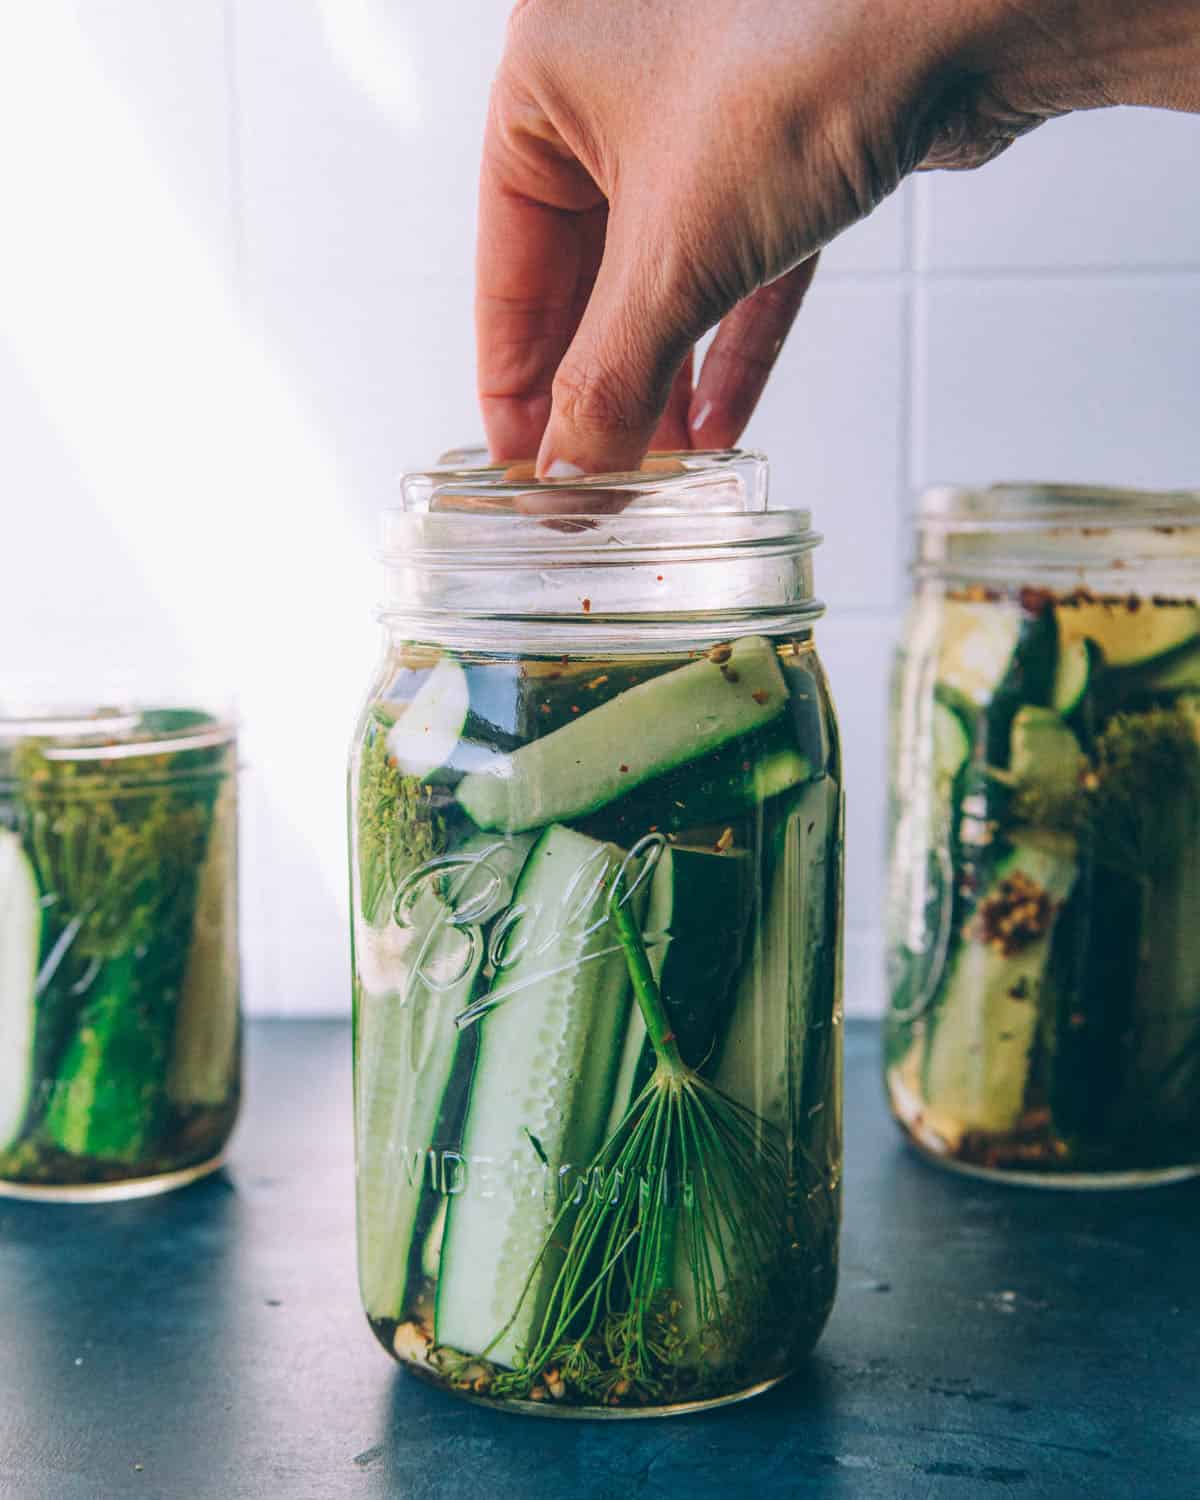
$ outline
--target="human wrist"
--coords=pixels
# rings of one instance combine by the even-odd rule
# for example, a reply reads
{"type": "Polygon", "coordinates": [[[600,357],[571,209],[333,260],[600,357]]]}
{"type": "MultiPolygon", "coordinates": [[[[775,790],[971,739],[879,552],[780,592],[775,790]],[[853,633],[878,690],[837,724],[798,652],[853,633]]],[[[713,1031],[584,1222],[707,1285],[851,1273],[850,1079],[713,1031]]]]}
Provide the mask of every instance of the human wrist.
{"type": "Polygon", "coordinates": [[[1112,105],[1142,105],[1200,111],[1200,0],[1028,0],[1027,6],[1014,6],[1011,0],[982,0],[970,41],[972,60],[999,96],[1012,101],[1017,108],[1048,114],[1112,105]]]}

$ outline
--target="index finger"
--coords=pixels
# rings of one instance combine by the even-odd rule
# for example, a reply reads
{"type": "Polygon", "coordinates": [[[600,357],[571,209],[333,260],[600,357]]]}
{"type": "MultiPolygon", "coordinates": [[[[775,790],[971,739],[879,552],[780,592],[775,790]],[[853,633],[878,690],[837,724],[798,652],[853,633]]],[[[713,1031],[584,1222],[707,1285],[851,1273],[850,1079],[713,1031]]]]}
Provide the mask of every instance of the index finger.
{"type": "Polygon", "coordinates": [[[575,202],[550,202],[530,190],[537,184],[513,182],[513,174],[486,153],[480,196],[475,308],[479,397],[491,455],[498,460],[523,459],[536,454],[549,416],[554,373],[577,328],[603,253],[607,205],[594,187],[590,197],[577,193],[575,202]]]}

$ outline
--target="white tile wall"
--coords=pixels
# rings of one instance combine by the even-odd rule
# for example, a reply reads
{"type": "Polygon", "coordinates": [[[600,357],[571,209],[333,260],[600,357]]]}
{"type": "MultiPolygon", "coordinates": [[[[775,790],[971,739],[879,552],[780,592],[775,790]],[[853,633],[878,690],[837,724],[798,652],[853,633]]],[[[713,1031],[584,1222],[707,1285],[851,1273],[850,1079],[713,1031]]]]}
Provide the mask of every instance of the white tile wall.
{"type": "MultiPolygon", "coordinates": [[[[0,177],[6,188],[0,249],[0,556],[16,558],[0,599],[1,695],[41,672],[55,686],[141,677],[162,687],[218,679],[238,695],[246,727],[246,947],[250,1007],[260,1012],[319,1013],[346,1009],[340,759],[370,651],[370,529],[400,470],[475,434],[469,294],[479,133],[507,6],[496,0],[417,7],[394,0],[232,0],[195,7],[136,0],[39,0],[0,17],[0,177]]],[[[827,250],[820,279],[747,438],[773,455],[776,495],[811,507],[826,538],[818,577],[832,610],[820,633],[838,700],[850,787],[847,1006],[878,1010],[885,682],[902,593],[911,487],[935,478],[1066,477],[1152,484],[1200,484],[1200,120],[1125,110],[1045,126],[982,173],[922,177],[827,250]]]]}

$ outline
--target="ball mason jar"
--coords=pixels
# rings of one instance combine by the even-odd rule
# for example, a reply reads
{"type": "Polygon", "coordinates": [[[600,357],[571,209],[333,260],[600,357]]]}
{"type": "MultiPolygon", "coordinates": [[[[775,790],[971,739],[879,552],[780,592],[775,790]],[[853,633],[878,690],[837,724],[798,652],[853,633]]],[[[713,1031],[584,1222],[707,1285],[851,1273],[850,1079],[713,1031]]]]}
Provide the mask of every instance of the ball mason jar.
{"type": "Polygon", "coordinates": [[[893,1111],[914,1145],[947,1166],[1028,1183],[1100,1187],[1156,1183],[1200,1170],[1200,496],[1043,486],[932,490],[921,502],[914,600],[894,679],[891,778],[887,1086],[893,1111]]]}
{"type": "Polygon", "coordinates": [[[822,608],[812,595],[813,535],[807,514],[766,509],[766,463],[751,454],[687,456],[644,473],[545,486],[487,471],[408,476],[405,507],[385,516],[383,646],[355,739],[350,770],[359,1274],[366,1315],[384,1348],[427,1378],[478,1400],[544,1414],[636,1415],[689,1409],[747,1397],[785,1376],[817,1340],[834,1296],[840,1204],[840,967],[842,800],[836,721],[811,633],[822,608]]]}
{"type": "Polygon", "coordinates": [[[233,727],[205,712],[175,708],[61,710],[0,717],[0,1195],[82,1200],[139,1196],[181,1185],[218,1167],[238,1109],[240,1036],[236,848],[236,753],[233,727]]]}

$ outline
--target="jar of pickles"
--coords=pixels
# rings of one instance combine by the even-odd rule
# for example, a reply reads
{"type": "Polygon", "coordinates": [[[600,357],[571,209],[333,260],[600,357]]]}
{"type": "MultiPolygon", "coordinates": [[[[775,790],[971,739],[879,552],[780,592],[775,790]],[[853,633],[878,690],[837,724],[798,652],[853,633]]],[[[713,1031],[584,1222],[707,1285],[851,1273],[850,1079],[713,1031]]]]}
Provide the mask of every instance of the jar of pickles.
{"type": "Polygon", "coordinates": [[[915,598],[894,681],[889,918],[890,1012],[887,1030],[887,1086],[894,1114],[913,1143],[945,1165],[1029,1183],[1104,1186],[1159,1182],[1200,1170],[1200,493],[1155,494],[1046,486],[1004,486],[985,490],[935,489],[921,503],[915,598]]]}
{"type": "Polygon", "coordinates": [[[77,1200],[136,1196],[180,1185],[218,1167],[238,1109],[240,1040],[237,929],[235,745],[231,725],[200,711],[148,707],[9,713],[0,718],[0,1194],[77,1200]]]}
{"type": "Polygon", "coordinates": [[[752,454],[659,458],[642,473],[543,485],[500,470],[445,470],[407,478],[404,507],[384,519],[384,643],[355,739],[350,772],[359,1266],[365,1312],[384,1348],[431,1380],[477,1399],[540,1413],[635,1415],[717,1404],[759,1391],[791,1370],[820,1334],[834,1294],[840,1197],[840,967],[842,798],[836,724],[813,639],[812,548],[808,515],[766,508],[766,464],[752,454]]]}

